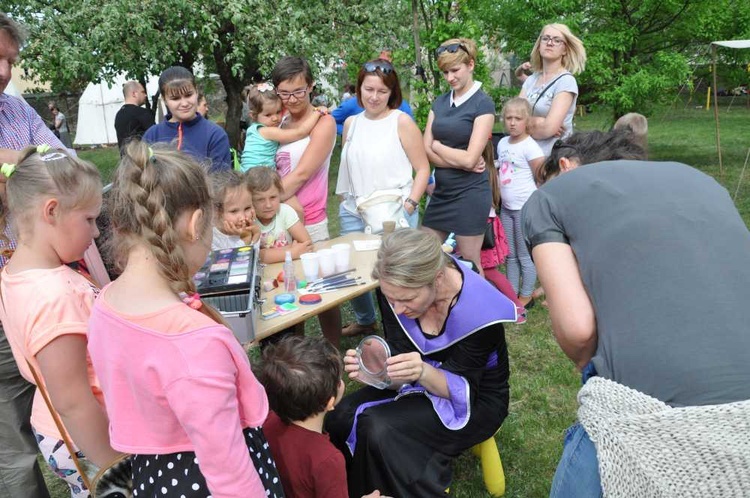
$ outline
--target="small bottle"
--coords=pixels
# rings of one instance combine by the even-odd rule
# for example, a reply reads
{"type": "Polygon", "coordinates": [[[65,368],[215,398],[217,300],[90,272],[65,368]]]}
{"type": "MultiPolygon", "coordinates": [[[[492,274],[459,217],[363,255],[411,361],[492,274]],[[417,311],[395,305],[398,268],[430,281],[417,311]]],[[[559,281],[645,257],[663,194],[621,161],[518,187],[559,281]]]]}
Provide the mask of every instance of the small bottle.
{"type": "Polygon", "coordinates": [[[294,293],[297,288],[297,284],[295,274],[295,269],[294,264],[292,259],[292,255],[290,251],[286,251],[284,264],[283,266],[285,291],[289,293],[294,293]]]}
{"type": "Polygon", "coordinates": [[[451,254],[455,251],[457,243],[455,239],[455,234],[451,232],[447,238],[441,246],[443,251],[449,254],[451,254]]]}

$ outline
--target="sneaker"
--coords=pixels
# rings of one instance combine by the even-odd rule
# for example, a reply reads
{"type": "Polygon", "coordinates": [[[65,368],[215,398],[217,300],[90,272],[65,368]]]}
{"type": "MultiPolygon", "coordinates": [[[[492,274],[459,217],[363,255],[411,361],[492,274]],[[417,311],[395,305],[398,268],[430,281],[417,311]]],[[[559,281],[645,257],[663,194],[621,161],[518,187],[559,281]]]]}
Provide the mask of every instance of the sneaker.
{"type": "Polygon", "coordinates": [[[517,319],[515,323],[518,324],[522,324],[526,323],[527,319],[527,313],[525,308],[521,306],[517,306],[516,308],[517,314],[517,319]]]}

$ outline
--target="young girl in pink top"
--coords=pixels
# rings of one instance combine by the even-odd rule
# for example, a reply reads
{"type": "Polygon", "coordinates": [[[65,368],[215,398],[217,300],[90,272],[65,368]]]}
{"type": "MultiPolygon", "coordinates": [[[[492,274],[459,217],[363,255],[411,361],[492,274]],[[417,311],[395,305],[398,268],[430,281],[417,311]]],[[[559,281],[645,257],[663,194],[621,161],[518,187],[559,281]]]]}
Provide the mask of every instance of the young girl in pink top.
{"type": "MultiPolygon", "coordinates": [[[[9,209],[18,244],[13,256],[2,271],[0,285],[0,317],[20,372],[30,382],[36,384],[35,373],[48,393],[53,406],[74,444],[97,466],[103,466],[118,455],[110,446],[102,394],[86,352],[88,319],[98,289],[89,280],[65,265],[80,259],[98,234],[95,222],[102,205],[101,182],[98,170],[93,165],[70,156],[66,152],[41,146],[26,149],[17,165],[4,164],[0,170],[5,178],[0,226],[6,226],[9,209]]],[[[86,497],[90,494],[64,442],[63,437],[38,387],[34,398],[31,421],[40,450],[53,472],[66,481],[73,497],[86,497]]]]}
{"type": "Polygon", "coordinates": [[[200,301],[191,276],[203,265],[212,245],[212,205],[205,172],[197,162],[181,152],[156,145],[151,149],[141,142],[132,142],[125,150],[119,166],[110,201],[114,255],[123,270],[119,278],[103,289],[94,306],[90,323],[90,355],[100,379],[110,418],[110,436],[114,449],[134,454],[132,469],[135,496],[183,496],[187,498],[221,498],[283,496],[277,472],[261,428],[268,412],[267,395],[252,373],[246,353],[216,311],[200,301]]]}

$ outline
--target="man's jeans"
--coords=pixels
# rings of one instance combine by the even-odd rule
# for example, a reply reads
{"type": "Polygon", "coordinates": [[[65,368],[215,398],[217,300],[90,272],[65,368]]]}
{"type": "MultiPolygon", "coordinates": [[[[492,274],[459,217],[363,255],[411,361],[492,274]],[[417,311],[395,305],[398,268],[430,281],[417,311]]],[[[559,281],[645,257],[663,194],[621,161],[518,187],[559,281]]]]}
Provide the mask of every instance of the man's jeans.
{"type": "Polygon", "coordinates": [[[30,420],[31,410],[35,386],[24,379],[19,372],[4,332],[0,326],[0,495],[4,498],[50,498],[37,460],[38,448],[31,429],[30,420]]]}

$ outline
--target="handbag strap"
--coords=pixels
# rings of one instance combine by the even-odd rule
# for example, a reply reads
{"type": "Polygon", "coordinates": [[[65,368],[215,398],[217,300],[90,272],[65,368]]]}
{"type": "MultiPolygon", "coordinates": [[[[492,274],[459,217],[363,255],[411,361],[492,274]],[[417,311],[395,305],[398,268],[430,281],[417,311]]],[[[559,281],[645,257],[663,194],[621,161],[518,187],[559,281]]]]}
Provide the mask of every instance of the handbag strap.
{"type": "Polygon", "coordinates": [[[353,198],[357,198],[356,197],[353,181],[350,157],[349,153],[354,134],[354,130],[356,129],[356,125],[360,117],[364,112],[358,114],[354,116],[352,123],[352,128],[347,131],[347,136],[345,137],[347,144],[346,160],[346,164],[348,172],[348,177],[350,190],[350,194],[353,198]]]}
{"type": "MultiPolygon", "coordinates": [[[[80,475],[84,485],[90,490],[91,488],[91,482],[88,476],[84,470],[74,446],[67,433],[60,416],[54,408],[45,386],[40,376],[27,357],[24,354],[24,358],[32,374],[36,385],[40,392],[60,434],[75,466],[80,475]]],[[[0,284],[0,305],[2,305],[5,314],[6,311],[2,294],[2,288],[0,284]]]]}
{"type": "Polygon", "coordinates": [[[557,77],[545,87],[542,91],[537,97],[532,107],[532,110],[531,115],[533,116],[534,111],[536,106],[541,98],[547,91],[552,86],[561,78],[564,76],[569,75],[573,76],[572,75],[571,73],[567,71],[557,77]]]}
{"type": "MultiPolygon", "coordinates": [[[[348,171],[348,176],[350,192],[351,196],[356,200],[358,196],[355,191],[351,166],[350,155],[349,155],[351,144],[352,143],[357,122],[364,113],[364,111],[354,116],[351,129],[347,131],[347,135],[345,138],[348,144],[345,157],[346,161],[346,167],[348,171]]],[[[403,195],[402,200],[403,202],[403,195]]]]}
{"type": "Polygon", "coordinates": [[[66,447],[76,468],[80,475],[86,488],[91,489],[91,483],[87,474],[83,468],[74,446],[67,433],[60,416],[54,408],[48,393],[41,379],[36,370],[31,364],[27,357],[25,359],[27,364],[32,373],[35,382],[52,416],[56,426],[62,437],[66,447]]]}

